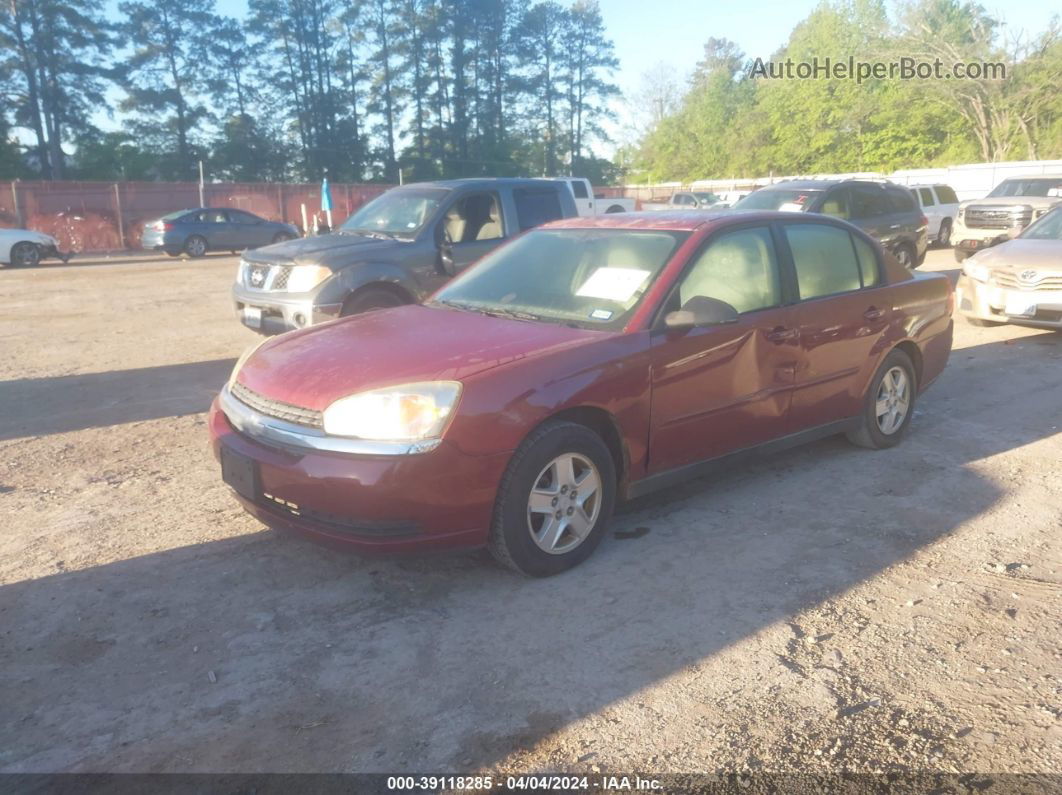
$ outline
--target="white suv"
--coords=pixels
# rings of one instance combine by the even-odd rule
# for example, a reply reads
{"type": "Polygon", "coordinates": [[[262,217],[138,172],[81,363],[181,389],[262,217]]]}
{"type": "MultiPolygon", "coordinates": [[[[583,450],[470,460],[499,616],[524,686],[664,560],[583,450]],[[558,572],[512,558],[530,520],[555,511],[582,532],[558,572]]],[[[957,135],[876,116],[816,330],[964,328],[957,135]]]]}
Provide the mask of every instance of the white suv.
{"type": "Polygon", "coordinates": [[[1015,237],[1026,227],[1062,201],[1062,175],[1050,177],[1038,176],[1005,179],[983,199],[962,202],[955,218],[952,236],[956,261],[961,262],[974,253],[1015,237]]]}
{"type": "Polygon", "coordinates": [[[950,186],[942,184],[914,185],[908,186],[918,202],[928,222],[928,234],[930,241],[945,247],[949,246],[956,216],[959,206],[959,201],[954,190],[950,186]]]}

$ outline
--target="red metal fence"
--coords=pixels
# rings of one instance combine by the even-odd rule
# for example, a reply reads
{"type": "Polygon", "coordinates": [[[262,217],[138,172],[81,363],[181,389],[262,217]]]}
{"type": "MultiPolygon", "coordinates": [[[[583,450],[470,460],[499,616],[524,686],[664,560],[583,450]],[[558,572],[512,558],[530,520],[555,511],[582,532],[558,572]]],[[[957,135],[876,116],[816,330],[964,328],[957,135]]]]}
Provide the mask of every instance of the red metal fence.
{"type": "MultiPolygon", "coordinates": [[[[16,182],[0,183],[0,227],[23,227],[50,234],[59,240],[62,249],[76,252],[117,250],[138,247],[144,223],[173,211],[200,206],[198,183],[123,182],[16,182]]],[[[205,206],[241,208],[268,219],[303,225],[301,205],[305,204],[309,218],[320,209],[320,184],[223,183],[203,185],[203,198],[205,206]]],[[[338,224],[359,207],[392,186],[375,184],[332,184],[333,221],[338,224]]]]}

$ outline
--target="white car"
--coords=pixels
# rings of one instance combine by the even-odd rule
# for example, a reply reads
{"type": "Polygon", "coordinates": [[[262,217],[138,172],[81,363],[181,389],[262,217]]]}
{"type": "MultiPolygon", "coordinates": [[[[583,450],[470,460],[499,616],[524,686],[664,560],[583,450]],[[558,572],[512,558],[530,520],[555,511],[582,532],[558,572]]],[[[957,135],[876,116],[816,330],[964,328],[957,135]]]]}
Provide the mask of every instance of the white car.
{"type": "Polygon", "coordinates": [[[573,196],[579,216],[584,217],[634,211],[636,206],[635,200],[627,198],[606,198],[595,196],[592,191],[592,184],[585,178],[563,177],[556,179],[567,184],[573,196]]]}
{"type": "Polygon", "coordinates": [[[928,222],[927,234],[931,242],[945,247],[950,245],[951,236],[959,206],[959,201],[953,189],[949,186],[940,184],[914,185],[907,186],[915,197],[928,222]]]}
{"type": "Polygon", "coordinates": [[[43,259],[52,257],[67,261],[70,255],[60,253],[58,240],[48,235],[26,229],[0,229],[0,266],[29,267],[36,266],[43,259]]]}

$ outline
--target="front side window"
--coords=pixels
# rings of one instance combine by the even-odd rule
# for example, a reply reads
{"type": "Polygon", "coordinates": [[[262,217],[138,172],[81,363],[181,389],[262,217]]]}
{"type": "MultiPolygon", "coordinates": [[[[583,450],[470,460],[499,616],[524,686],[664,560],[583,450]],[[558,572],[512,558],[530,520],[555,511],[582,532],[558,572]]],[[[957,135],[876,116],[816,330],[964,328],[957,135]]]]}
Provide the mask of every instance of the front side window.
{"type": "Polygon", "coordinates": [[[338,231],[342,233],[378,234],[390,237],[405,238],[413,237],[432,218],[449,191],[445,189],[401,188],[390,190],[363,206],[342,224],[338,231]]]}
{"type": "Polygon", "coordinates": [[[852,188],[851,218],[856,219],[866,219],[888,214],[892,211],[883,191],[880,187],[865,185],[857,185],[852,188]]]}
{"type": "Polygon", "coordinates": [[[804,300],[857,290],[861,287],[860,265],[857,260],[851,237],[846,230],[823,224],[785,225],[785,234],[791,250],[797,277],[800,298],[804,300]]]}
{"type": "Polygon", "coordinates": [[[213,223],[223,224],[228,222],[228,220],[226,212],[222,210],[211,210],[206,213],[206,222],[213,223]]]}
{"type": "Polygon", "coordinates": [[[519,226],[522,232],[563,217],[560,198],[556,191],[548,188],[518,188],[513,190],[513,196],[516,207],[519,226]]]}
{"type": "Polygon", "coordinates": [[[573,195],[578,199],[588,199],[588,193],[585,184],[581,181],[575,180],[570,183],[573,191],[573,195]]]}
{"type": "Polygon", "coordinates": [[[444,235],[449,242],[457,244],[502,238],[503,233],[499,203],[497,196],[489,193],[478,193],[463,197],[457,201],[448,209],[442,222],[444,235]]]}
{"type": "Polygon", "coordinates": [[[684,232],[607,229],[538,229],[492,252],[441,290],[431,302],[460,310],[596,328],[618,328],[628,318],[680,243],[689,236],[684,232]]]}
{"type": "Polygon", "coordinates": [[[820,213],[847,220],[850,216],[849,203],[849,189],[841,187],[831,190],[827,195],[823,202],[820,213]]]}
{"type": "Polygon", "coordinates": [[[768,227],[755,227],[726,233],[714,238],[696,259],[680,283],[678,290],[678,307],[685,306],[690,299],[701,296],[726,302],[742,313],[777,306],[782,299],[773,242],[768,227]]]}

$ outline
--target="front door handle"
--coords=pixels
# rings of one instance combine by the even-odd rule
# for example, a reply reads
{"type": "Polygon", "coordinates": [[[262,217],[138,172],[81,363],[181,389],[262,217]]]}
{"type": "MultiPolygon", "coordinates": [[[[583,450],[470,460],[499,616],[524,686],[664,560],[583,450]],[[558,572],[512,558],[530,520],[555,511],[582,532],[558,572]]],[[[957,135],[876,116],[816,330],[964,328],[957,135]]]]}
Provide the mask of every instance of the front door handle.
{"type": "Polygon", "coordinates": [[[772,342],[778,344],[797,338],[798,334],[798,329],[790,328],[779,326],[766,333],[767,339],[772,342]]]}
{"type": "Polygon", "coordinates": [[[864,313],[865,319],[872,321],[881,319],[885,315],[885,311],[874,306],[870,306],[864,313]]]}

